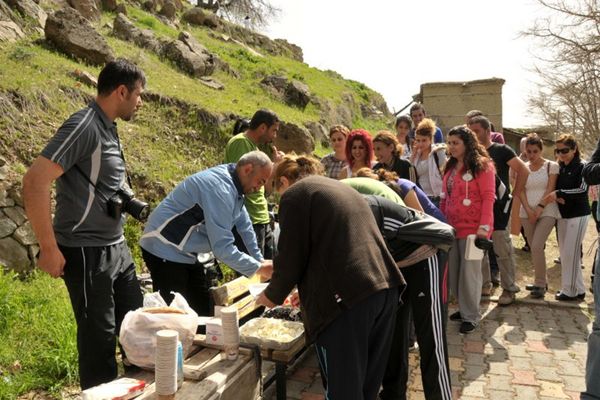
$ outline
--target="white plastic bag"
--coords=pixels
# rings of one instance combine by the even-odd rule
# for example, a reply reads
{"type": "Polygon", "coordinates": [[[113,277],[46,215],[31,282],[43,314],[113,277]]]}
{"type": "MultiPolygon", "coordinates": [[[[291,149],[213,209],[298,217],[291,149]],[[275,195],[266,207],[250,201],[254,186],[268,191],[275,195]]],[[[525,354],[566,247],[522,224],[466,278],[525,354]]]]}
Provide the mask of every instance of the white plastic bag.
{"type": "MultiPolygon", "coordinates": [[[[178,293],[174,293],[174,299],[169,306],[185,312],[185,314],[171,313],[148,313],[142,308],[127,313],[121,325],[119,340],[126,354],[128,361],[140,367],[153,369],[155,364],[156,332],[163,329],[169,329],[176,330],[179,334],[179,339],[183,345],[184,359],[191,349],[198,325],[198,315],[188,304],[184,297],[178,293]]],[[[167,304],[157,291],[156,292],[144,295],[144,307],[163,307],[167,304]]]]}

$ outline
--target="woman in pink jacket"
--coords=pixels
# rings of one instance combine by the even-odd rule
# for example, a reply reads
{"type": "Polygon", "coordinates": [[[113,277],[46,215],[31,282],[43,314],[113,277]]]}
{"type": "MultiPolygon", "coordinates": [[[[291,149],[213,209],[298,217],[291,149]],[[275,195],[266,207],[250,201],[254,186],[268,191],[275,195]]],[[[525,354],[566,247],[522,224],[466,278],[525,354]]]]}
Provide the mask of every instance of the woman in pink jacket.
{"type": "Polygon", "coordinates": [[[449,222],[456,230],[456,241],[449,254],[450,290],[458,300],[460,310],[449,317],[454,321],[461,321],[460,334],[467,334],[474,330],[480,320],[479,303],[481,295],[482,277],[481,260],[467,260],[465,256],[467,236],[472,234],[486,239],[491,236],[493,224],[493,206],[495,198],[495,168],[486,151],[479,143],[474,133],[465,126],[457,126],[448,132],[447,141],[450,157],[445,165],[440,207],[449,222]]]}

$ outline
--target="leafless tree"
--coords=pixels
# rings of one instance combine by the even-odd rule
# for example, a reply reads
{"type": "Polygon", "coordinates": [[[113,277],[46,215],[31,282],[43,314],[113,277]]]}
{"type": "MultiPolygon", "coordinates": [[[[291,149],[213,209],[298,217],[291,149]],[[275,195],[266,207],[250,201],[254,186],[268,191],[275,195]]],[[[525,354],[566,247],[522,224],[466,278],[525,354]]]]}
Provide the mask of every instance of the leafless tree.
{"type": "Polygon", "coordinates": [[[536,0],[548,12],[548,16],[537,19],[532,27],[523,34],[534,39],[539,44],[537,54],[538,62],[535,69],[540,78],[536,94],[531,97],[529,102],[532,110],[537,111],[543,116],[548,124],[556,126],[558,131],[573,132],[582,143],[584,148],[589,146],[593,148],[600,137],[599,105],[600,101],[600,5],[599,0],[536,0]]]}
{"type": "Polygon", "coordinates": [[[267,0],[199,0],[199,5],[205,8],[210,9],[215,12],[219,11],[224,17],[234,22],[254,28],[266,26],[270,21],[278,15],[280,9],[274,6],[267,0]]]}

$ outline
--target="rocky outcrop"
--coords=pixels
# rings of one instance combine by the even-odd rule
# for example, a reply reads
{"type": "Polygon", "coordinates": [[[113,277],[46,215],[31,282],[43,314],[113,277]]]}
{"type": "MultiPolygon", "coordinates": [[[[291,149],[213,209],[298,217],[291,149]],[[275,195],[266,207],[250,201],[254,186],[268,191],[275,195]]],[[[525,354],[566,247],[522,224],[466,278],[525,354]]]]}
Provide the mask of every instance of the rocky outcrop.
{"type": "Polygon", "coordinates": [[[213,74],[215,67],[215,56],[211,53],[203,46],[198,42],[188,32],[182,32],[177,40],[169,42],[164,45],[162,50],[163,56],[171,60],[181,69],[185,72],[195,77],[200,77],[213,74]]]}
{"type": "Polygon", "coordinates": [[[275,96],[282,99],[289,105],[303,109],[307,106],[311,99],[311,95],[308,86],[301,82],[296,80],[289,81],[285,76],[277,75],[271,75],[262,79],[261,84],[275,96]]]}
{"type": "Polygon", "coordinates": [[[277,136],[274,141],[274,143],[277,149],[287,153],[292,151],[298,154],[310,154],[314,151],[315,145],[314,139],[306,128],[298,126],[292,123],[281,122],[277,136]]]}
{"type": "MultiPolygon", "coordinates": [[[[303,53],[301,48],[282,39],[273,40],[266,36],[255,32],[238,25],[230,23],[218,18],[219,25],[213,29],[226,35],[221,37],[221,40],[227,40],[231,38],[253,48],[262,50],[272,55],[276,55],[288,57],[298,61],[303,62],[303,53]]],[[[205,22],[203,25],[207,26],[205,22]]]]}
{"type": "Polygon", "coordinates": [[[338,124],[342,124],[351,128],[353,119],[353,112],[351,108],[344,103],[336,104],[333,101],[321,99],[313,96],[311,100],[321,111],[320,116],[321,123],[325,124],[327,126],[338,124]]]}
{"type": "Polygon", "coordinates": [[[6,0],[6,2],[11,8],[15,10],[27,19],[34,21],[40,26],[38,27],[44,27],[47,19],[47,14],[37,3],[32,0],[6,0]]]}
{"type": "Polygon", "coordinates": [[[102,7],[102,9],[106,11],[112,12],[116,11],[119,5],[117,4],[117,0],[103,0],[101,1],[102,7]]]}
{"type": "Polygon", "coordinates": [[[288,83],[287,77],[279,75],[270,75],[262,79],[261,84],[272,88],[276,91],[280,93],[282,93],[285,89],[288,83]]]}
{"type": "Polygon", "coordinates": [[[176,18],[177,8],[173,1],[167,0],[160,9],[159,14],[165,17],[169,20],[172,21],[176,18]]]}
{"type": "Polygon", "coordinates": [[[11,21],[0,21],[0,42],[11,42],[25,37],[24,33],[21,29],[15,22],[11,21]]]}
{"type": "Polygon", "coordinates": [[[193,25],[201,26],[206,18],[206,14],[201,8],[197,7],[193,7],[184,12],[182,16],[182,20],[187,22],[193,25]]]}
{"type": "Polygon", "coordinates": [[[36,257],[39,251],[36,239],[30,224],[27,220],[25,212],[22,206],[22,200],[20,196],[21,191],[19,185],[10,182],[18,180],[14,174],[9,174],[9,168],[4,159],[0,157],[0,266],[16,272],[22,274],[29,272],[34,268],[36,257]]]}
{"type": "Polygon", "coordinates": [[[321,143],[322,146],[327,147],[329,146],[329,141],[328,132],[327,128],[320,123],[312,121],[309,121],[304,124],[314,139],[315,143],[321,143]]]}
{"type": "Polygon", "coordinates": [[[92,64],[98,65],[102,65],[114,59],[113,53],[106,41],[79,12],[72,8],[64,8],[57,11],[49,16],[45,26],[45,33],[46,39],[54,44],[58,49],[67,54],[76,58],[80,58],[92,64]]]}
{"type": "Polygon", "coordinates": [[[310,101],[310,93],[309,89],[307,85],[297,80],[293,80],[287,84],[284,92],[285,102],[289,105],[297,107],[303,109],[307,106],[310,101]]]}
{"type": "Polygon", "coordinates": [[[182,16],[182,20],[190,24],[200,26],[205,26],[214,29],[218,28],[220,25],[220,20],[215,14],[205,11],[199,7],[193,7],[184,12],[182,16]]]}
{"type": "Polygon", "coordinates": [[[82,16],[90,21],[99,21],[101,17],[101,12],[100,5],[93,0],[67,0],[68,4],[73,8],[79,12],[82,16]]]}
{"type": "Polygon", "coordinates": [[[113,35],[116,37],[125,41],[130,41],[136,44],[137,46],[148,49],[154,52],[159,52],[161,47],[159,42],[155,37],[152,31],[147,29],[139,29],[123,14],[119,13],[115,19],[113,25],[113,35]]]}
{"type": "Polygon", "coordinates": [[[69,75],[76,79],[78,81],[87,85],[91,87],[97,87],[97,79],[93,75],[86,71],[82,71],[78,69],[73,71],[69,74],[69,75]]]}

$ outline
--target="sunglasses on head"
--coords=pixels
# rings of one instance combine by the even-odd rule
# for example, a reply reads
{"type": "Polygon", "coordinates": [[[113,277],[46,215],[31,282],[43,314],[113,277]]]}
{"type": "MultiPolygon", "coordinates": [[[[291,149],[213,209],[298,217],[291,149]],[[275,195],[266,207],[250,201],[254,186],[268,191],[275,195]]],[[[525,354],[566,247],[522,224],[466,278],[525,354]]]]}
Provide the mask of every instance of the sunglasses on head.
{"type": "Polygon", "coordinates": [[[559,149],[557,148],[554,150],[555,154],[565,154],[569,153],[572,149],[567,147],[568,148],[563,148],[559,149]]]}

